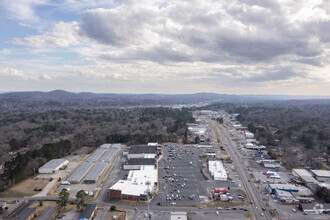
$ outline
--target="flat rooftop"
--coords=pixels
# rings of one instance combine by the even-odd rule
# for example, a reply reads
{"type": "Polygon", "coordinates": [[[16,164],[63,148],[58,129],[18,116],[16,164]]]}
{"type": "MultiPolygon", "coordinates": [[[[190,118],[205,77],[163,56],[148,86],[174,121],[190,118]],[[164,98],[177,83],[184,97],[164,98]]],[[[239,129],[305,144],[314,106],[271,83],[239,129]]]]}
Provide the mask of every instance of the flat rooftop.
{"type": "Polygon", "coordinates": [[[128,152],[130,153],[128,154],[153,154],[157,153],[157,150],[158,146],[139,145],[135,145],[131,146],[128,152]]]}
{"type": "Polygon", "coordinates": [[[63,163],[68,162],[70,162],[65,159],[53,159],[51,160],[39,168],[40,169],[55,169],[63,164],[63,163]]]}
{"type": "Polygon", "coordinates": [[[312,173],[318,177],[323,177],[330,178],[330,170],[311,170],[312,173]]]}

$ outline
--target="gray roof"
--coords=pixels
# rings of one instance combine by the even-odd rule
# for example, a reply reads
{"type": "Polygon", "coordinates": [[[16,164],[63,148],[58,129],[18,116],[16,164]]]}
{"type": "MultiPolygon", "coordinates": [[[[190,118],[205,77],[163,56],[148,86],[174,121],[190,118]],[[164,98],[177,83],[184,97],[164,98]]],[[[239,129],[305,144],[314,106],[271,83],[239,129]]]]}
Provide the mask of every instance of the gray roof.
{"type": "Polygon", "coordinates": [[[125,165],[154,165],[155,163],[155,159],[153,158],[132,158],[125,162],[125,165]]]}
{"type": "Polygon", "coordinates": [[[110,148],[109,150],[104,153],[100,159],[100,161],[104,161],[108,162],[111,161],[114,155],[117,151],[119,149],[115,148],[110,148]]]}
{"type": "Polygon", "coordinates": [[[311,170],[312,173],[318,177],[323,177],[330,178],[330,170],[311,170]]]}
{"type": "Polygon", "coordinates": [[[70,176],[67,180],[67,181],[72,182],[80,182],[82,179],[92,167],[95,164],[91,162],[85,162],[81,164],[70,176]]]}
{"type": "Polygon", "coordinates": [[[87,204],[87,205],[84,210],[79,217],[79,219],[90,219],[92,215],[92,214],[95,210],[96,208],[96,204],[87,204]]]}
{"type": "Polygon", "coordinates": [[[156,153],[157,151],[158,146],[139,145],[134,145],[132,146],[131,146],[129,150],[129,154],[142,154],[140,153],[151,154],[156,153]]]}
{"type": "Polygon", "coordinates": [[[93,154],[90,155],[87,159],[87,161],[98,161],[99,159],[104,153],[107,149],[103,148],[99,148],[95,150],[93,154]]]}
{"type": "Polygon", "coordinates": [[[56,206],[49,206],[51,207],[47,207],[47,208],[38,218],[38,220],[49,220],[51,217],[52,216],[57,212],[58,212],[58,207],[56,206]]]}
{"type": "Polygon", "coordinates": [[[97,162],[95,166],[91,169],[84,179],[84,181],[96,181],[100,175],[104,172],[105,169],[108,164],[107,162],[97,162]]]}
{"type": "Polygon", "coordinates": [[[111,146],[111,144],[110,144],[106,143],[108,144],[103,144],[98,148],[102,148],[109,149],[111,146]]]}
{"type": "Polygon", "coordinates": [[[23,205],[22,208],[21,208],[15,213],[14,213],[10,219],[21,220],[26,220],[30,215],[36,211],[36,208],[29,208],[29,207],[33,202],[34,201],[29,201],[29,202],[23,205]]]}
{"type": "Polygon", "coordinates": [[[39,168],[40,169],[55,169],[62,165],[62,164],[68,160],[65,159],[53,159],[51,160],[39,168]]]}
{"type": "Polygon", "coordinates": [[[113,148],[118,148],[122,145],[118,143],[117,144],[113,144],[112,147],[113,148]]]}

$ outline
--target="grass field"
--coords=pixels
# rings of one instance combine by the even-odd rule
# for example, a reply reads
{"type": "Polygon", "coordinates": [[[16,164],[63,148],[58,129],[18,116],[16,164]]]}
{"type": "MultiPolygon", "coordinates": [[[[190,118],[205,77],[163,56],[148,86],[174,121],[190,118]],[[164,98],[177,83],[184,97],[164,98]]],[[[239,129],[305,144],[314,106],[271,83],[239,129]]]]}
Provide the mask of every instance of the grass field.
{"type": "Polygon", "coordinates": [[[8,190],[6,193],[6,196],[9,197],[22,198],[20,197],[32,196],[40,192],[34,190],[37,186],[39,189],[43,189],[49,182],[49,180],[35,179],[29,178],[25,180],[24,180],[8,190]]]}

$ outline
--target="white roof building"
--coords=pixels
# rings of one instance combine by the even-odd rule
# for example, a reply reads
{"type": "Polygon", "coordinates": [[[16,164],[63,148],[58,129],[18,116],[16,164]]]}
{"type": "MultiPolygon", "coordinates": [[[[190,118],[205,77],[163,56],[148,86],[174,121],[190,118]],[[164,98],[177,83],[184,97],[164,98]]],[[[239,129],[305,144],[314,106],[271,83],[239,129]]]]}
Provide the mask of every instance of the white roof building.
{"type": "Polygon", "coordinates": [[[209,161],[208,164],[209,171],[214,180],[227,181],[227,174],[223,165],[222,161],[218,160],[214,160],[216,161],[209,161]]]}
{"type": "Polygon", "coordinates": [[[46,174],[53,173],[57,172],[61,167],[66,166],[69,162],[68,160],[64,159],[54,159],[52,160],[51,160],[39,168],[38,172],[42,174],[46,174]]]}
{"type": "Polygon", "coordinates": [[[330,170],[311,170],[312,173],[318,181],[323,182],[330,183],[330,170]]]}
{"type": "Polygon", "coordinates": [[[117,190],[121,191],[121,194],[124,195],[135,196],[146,195],[147,193],[148,187],[151,193],[155,187],[156,187],[158,179],[158,173],[157,169],[153,166],[141,166],[141,170],[131,170],[128,175],[127,180],[120,180],[111,187],[110,190],[117,190]],[[150,183],[150,185],[147,184],[150,183]]]}

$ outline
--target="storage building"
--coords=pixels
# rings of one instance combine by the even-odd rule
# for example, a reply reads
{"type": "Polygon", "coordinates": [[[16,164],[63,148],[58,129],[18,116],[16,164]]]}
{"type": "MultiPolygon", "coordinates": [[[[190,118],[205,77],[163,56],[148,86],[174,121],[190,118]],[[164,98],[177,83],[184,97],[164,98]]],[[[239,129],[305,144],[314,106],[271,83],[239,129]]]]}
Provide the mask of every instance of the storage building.
{"type": "Polygon", "coordinates": [[[108,164],[107,162],[97,162],[94,167],[90,170],[86,176],[83,181],[85,183],[96,183],[106,168],[108,164]]]}
{"type": "Polygon", "coordinates": [[[103,154],[104,154],[107,149],[105,148],[99,148],[95,150],[94,153],[89,156],[86,161],[93,162],[94,162],[98,161],[103,154]]]}
{"type": "Polygon", "coordinates": [[[318,184],[318,181],[312,176],[313,175],[306,170],[304,169],[294,169],[292,170],[292,174],[294,177],[298,177],[305,185],[312,184],[318,184]]]}
{"type": "Polygon", "coordinates": [[[78,184],[84,177],[93,166],[95,164],[91,162],[84,162],[71,174],[67,180],[68,181],[72,184],[78,184]]]}
{"type": "Polygon", "coordinates": [[[110,162],[112,160],[118,149],[119,148],[112,148],[114,147],[111,148],[103,154],[101,158],[100,157],[99,161],[106,162],[110,162]]]}
{"type": "Polygon", "coordinates": [[[105,149],[109,149],[111,146],[111,144],[105,143],[107,144],[103,144],[98,148],[100,148],[103,149],[101,148],[105,149]]]}
{"type": "Polygon", "coordinates": [[[208,165],[209,171],[214,180],[227,181],[227,172],[226,172],[224,167],[222,161],[218,160],[211,161],[211,159],[208,163],[208,165]]]}
{"type": "Polygon", "coordinates": [[[36,219],[41,220],[50,220],[55,219],[57,214],[58,214],[59,210],[57,206],[50,206],[36,219]]]}
{"type": "Polygon", "coordinates": [[[42,174],[48,174],[55,173],[61,168],[66,166],[69,162],[68,160],[64,159],[55,159],[51,160],[39,168],[38,172],[42,174]]]}
{"type": "Polygon", "coordinates": [[[268,182],[268,189],[270,193],[275,193],[275,190],[278,190],[290,192],[298,192],[299,190],[297,186],[290,184],[273,184],[268,182]]]}
{"type": "Polygon", "coordinates": [[[87,204],[87,205],[81,214],[80,213],[79,220],[92,220],[94,217],[97,207],[97,205],[95,204],[87,204]]]}

